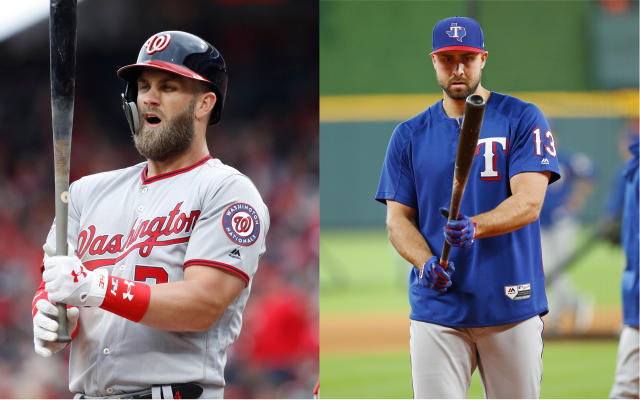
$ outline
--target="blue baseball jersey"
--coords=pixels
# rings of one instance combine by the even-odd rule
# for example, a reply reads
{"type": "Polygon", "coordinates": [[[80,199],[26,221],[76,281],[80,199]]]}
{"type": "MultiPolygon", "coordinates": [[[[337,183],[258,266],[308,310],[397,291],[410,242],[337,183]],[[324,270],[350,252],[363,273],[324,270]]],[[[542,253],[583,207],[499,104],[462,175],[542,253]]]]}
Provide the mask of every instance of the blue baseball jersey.
{"type": "Polygon", "coordinates": [[[639,248],[640,236],[638,223],[640,219],[639,210],[640,205],[639,200],[639,142],[637,137],[629,148],[634,157],[626,164],[624,175],[626,184],[625,187],[621,238],[623,247],[626,257],[626,266],[623,272],[622,281],[623,321],[625,325],[639,327],[639,298],[640,294],[639,287],[639,266],[640,262],[639,255],[639,248]]]}
{"type": "Polygon", "coordinates": [[[562,153],[558,158],[558,162],[560,173],[563,178],[555,184],[549,187],[545,195],[544,203],[540,213],[540,224],[543,229],[550,226],[556,221],[564,217],[574,215],[574,211],[570,210],[568,206],[568,202],[575,186],[576,181],[581,180],[595,180],[596,176],[596,171],[594,163],[584,154],[563,149],[562,153]]]}
{"type": "Polygon", "coordinates": [[[610,189],[604,204],[603,211],[605,217],[612,220],[620,218],[623,209],[625,188],[626,184],[624,172],[625,170],[626,164],[621,165],[616,167],[611,175],[611,180],[610,189]]]}
{"type": "MultiPolygon", "coordinates": [[[[449,326],[470,327],[500,325],[519,321],[548,312],[541,252],[539,221],[537,221],[508,234],[476,240],[471,248],[451,248],[450,258],[456,268],[452,285],[444,295],[417,285],[418,268],[413,268],[410,276],[409,297],[411,308],[411,319],[449,326]]],[[[444,242],[443,227],[446,221],[438,211],[439,207],[449,206],[461,120],[447,117],[440,101],[417,116],[397,126],[389,143],[376,196],[378,201],[394,200],[418,210],[418,227],[434,254],[439,257],[444,242]]],[[[474,215],[491,210],[511,195],[509,179],[518,173],[534,171],[551,171],[550,183],[559,179],[557,152],[548,123],[541,112],[536,106],[507,95],[491,92],[487,103],[475,157],[461,205],[460,212],[466,215],[474,215]]]]}

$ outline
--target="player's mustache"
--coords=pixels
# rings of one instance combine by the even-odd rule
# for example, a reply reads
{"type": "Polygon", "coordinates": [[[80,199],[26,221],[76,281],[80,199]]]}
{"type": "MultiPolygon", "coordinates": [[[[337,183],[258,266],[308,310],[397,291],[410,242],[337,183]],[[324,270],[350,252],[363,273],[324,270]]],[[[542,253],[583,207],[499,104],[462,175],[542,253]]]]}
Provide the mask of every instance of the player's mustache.
{"type": "Polygon", "coordinates": [[[449,84],[449,85],[458,83],[462,83],[468,85],[468,81],[463,79],[452,79],[448,82],[449,84]]]}
{"type": "Polygon", "coordinates": [[[160,110],[156,107],[144,106],[140,115],[143,115],[148,112],[156,114],[159,118],[164,119],[163,115],[160,110]]]}

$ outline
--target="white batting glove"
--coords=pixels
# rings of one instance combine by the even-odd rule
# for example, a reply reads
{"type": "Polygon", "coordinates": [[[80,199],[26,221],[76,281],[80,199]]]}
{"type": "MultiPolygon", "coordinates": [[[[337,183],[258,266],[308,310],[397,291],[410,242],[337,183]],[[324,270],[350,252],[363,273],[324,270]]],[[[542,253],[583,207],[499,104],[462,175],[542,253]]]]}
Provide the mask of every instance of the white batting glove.
{"type": "MultiPolygon", "coordinates": [[[[56,255],[56,249],[51,246],[46,242],[45,242],[43,246],[44,256],[45,261],[48,258],[56,255]]],[[[72,256],[75,254],[75,250],[73,246],[70,242],[67,242],[67,255],[72,256]]]]}
{"type": "MultiPolygon", "coordinates": [[[[67,343],[60,343],[56,342],[58,336],[57,332],[58,328],[57,315],[58,317],[58,308],[46,299],[41,299],[35,304],[38,311],[33,319],[34,343],[35,352],[42,357],[49,357],[53,354],[63,349],[67,343]]],[[[79,314],[79,309],[75,307],[67,308],[67,322],[68,332],[73,332],[77,325],[79,314]]]]}
{"type": "Polygon", "coordinates": [[[91,271],[85,268],[80,260],[77,256],[53,256],[46,259],[44,263],[45,270],[42,275],[45,285],[45,289],[49,296],[50,300],[57,303],[60,302],[75,306],[82,307],[100,306],[104,300],[106,292],[108,280],[108,272],[105,268],[101,268],[91,271]]]}

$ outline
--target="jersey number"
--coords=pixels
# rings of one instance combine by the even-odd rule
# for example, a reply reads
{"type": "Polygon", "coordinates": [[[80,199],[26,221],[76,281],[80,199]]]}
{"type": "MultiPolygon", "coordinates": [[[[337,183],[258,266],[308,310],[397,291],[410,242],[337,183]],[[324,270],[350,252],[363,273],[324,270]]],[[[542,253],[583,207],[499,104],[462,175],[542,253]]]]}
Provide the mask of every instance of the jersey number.
{"type": "MultiPolygon", "coordinates": [[[[549,155],[555,158],[556,156],[556,150],[552,134],[550,130],[545,130],[544,137],[548,139],[549,143],[548,145],[544,145],[544,148],[549,155]]],[[[542,137],[540,128],[535,128],[532,133],[535,137],[535,156],[543,156],[542,149],[542,137]]]]}
{"type": "Polygon", "coordinates": [[[144,282],[148,284],[159,284],[168,282],[168,274],[165,269],[161,267],[157,267],[137,265],[135,269],[134,281],[144,282]]]}

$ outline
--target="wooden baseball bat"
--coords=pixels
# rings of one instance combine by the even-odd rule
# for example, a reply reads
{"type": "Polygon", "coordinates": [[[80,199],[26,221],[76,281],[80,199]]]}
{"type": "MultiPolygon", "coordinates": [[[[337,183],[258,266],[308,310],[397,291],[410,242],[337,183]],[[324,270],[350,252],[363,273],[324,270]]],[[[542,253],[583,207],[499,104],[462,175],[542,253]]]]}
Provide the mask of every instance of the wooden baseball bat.
{"type": "MultiPolygon", "coordinates": [[[[457,150],[451,197],[448,220],[455,219],[458,214],[461,202],[473,161],[482,124],[486,102],[480,95],[471,95],[467,97],[465,104],[464,115],[457,150]]],[[[445,240],[440,259],[440,264],[443,268],[447,268],[450,250],[450,246],[445,240]]]]}
{"type": "MultiPolygon", "coordinates": [[[[55,197],[56,255],[68,255],[67,238],[69,174],[70,156],[74,102],[76,48],[77,4],[76,0],[50,0],[50,68],[51,90],[52,122],[54,154],[55,197]]],[[[57,303],[58,313],[58,342],[71,342],[71,337],[67,328],[66,304],[57,303]]]]}

